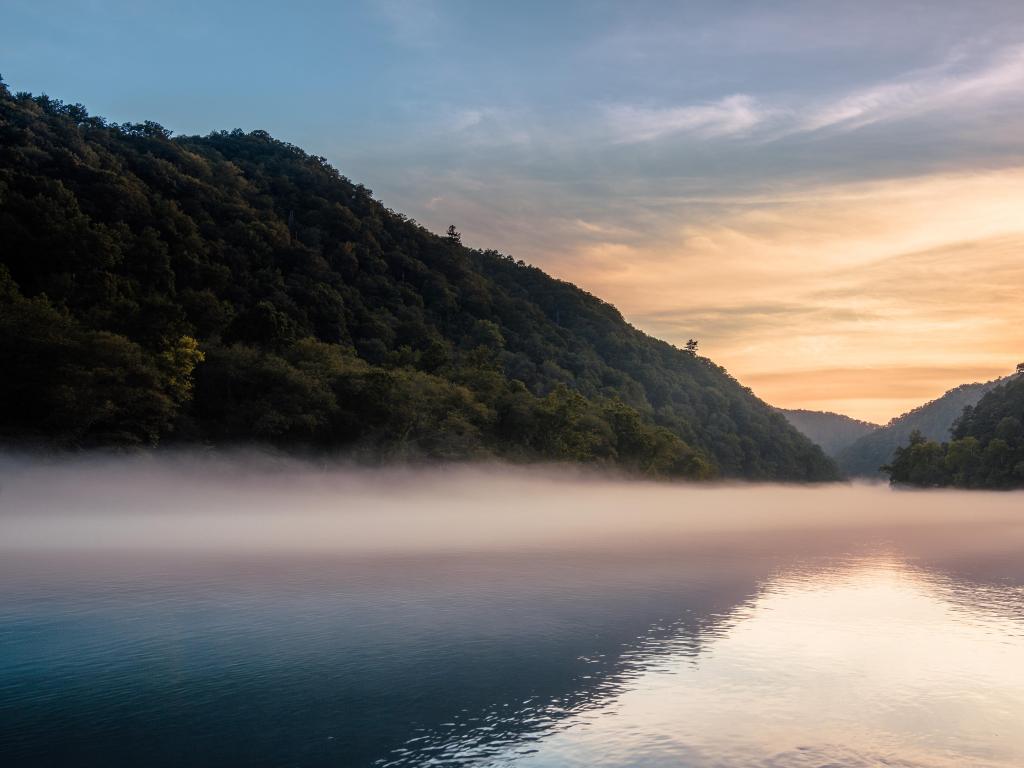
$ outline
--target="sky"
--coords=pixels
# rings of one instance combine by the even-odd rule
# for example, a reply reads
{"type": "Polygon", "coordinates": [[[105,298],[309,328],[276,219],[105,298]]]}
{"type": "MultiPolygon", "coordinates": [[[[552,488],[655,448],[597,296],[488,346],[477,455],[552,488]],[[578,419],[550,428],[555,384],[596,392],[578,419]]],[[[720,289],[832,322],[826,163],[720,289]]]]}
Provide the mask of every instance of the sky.
{"type": "Polygon", "coordinates": [[[696,337],[702,351],[774,405],[836,411],[880,423],[959,384],[1005,375],[1024,359],[1024,2],[1017,0],[682,2],[411,0],[284,1],[0,0],[0,72],[10,87],[80,103],[114,121],[156,120],[180,135],[234,128],[263,129],[326,158],[389,205],[439,232],[454,222],[468,245],[507,252],[610,301],[638,328],[678,345],[696,337]]]}

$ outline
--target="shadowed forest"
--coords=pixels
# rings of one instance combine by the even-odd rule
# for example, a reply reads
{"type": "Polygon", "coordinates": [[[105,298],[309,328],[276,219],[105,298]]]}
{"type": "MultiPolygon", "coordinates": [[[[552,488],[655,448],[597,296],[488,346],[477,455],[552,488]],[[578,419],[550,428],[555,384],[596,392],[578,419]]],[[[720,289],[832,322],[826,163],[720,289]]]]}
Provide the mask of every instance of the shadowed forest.
{"type": "Polygon", "coordinates": [[[509,256],[464,246],[456,229],[440,237],[388,208],[319,158],[257,130],[178,138],[154,122],[116,125],[88,114],[84,107],[0,88],[0,233],[4,246],[0,275],[0,351],[8,365],[0,387],[0,433],[10,444],[66,447],[260,443],[289,448],[341,451],[370,460],[432,458],[580,462],[653,477],[735,477],[797,481],[837,479],[838,471],[820,449],[691,344],[681,350],[630,327],[612,305],[509,256]]]}

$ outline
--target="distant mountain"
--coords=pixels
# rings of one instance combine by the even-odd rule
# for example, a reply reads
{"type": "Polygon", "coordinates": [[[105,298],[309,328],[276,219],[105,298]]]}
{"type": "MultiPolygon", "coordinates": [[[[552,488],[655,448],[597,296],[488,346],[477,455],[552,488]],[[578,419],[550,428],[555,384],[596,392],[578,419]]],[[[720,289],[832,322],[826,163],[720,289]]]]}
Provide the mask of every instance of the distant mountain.
{"type": "Polygon", "coordinates": [[[790,481],[836,479],[838,471],[822,451],[723,369],[691,349],[681,350],[636,330],[610,304],[507,255],[464,247],[457,230],[440,237],[388,208],[319,158],[257,130],[174,138],[155,122],[113,125],[77,106],[25,93],[12,94],[0,82],[0,439],[10,444],[40,443],[61,446],[266,443],[288,448],[340,451],[376,460],[414,457],[578,462],[657,477],[733,477],[790,481]]]}
{"type": "Polygon", "coordinates": [[[838,453],[858,439],[880,428],[877,424],[858,420],[842,414],[800,409],[778,409],[793,426],[819,446],[830,456],[835,457],[838,453]]]}
{"type": "Polygon", "coordinates": [[[960,417],[965,407],[976,404],[985,393],[997,386],[1002,381],[998,379],[989,382],[965,384],[949,390],[940,397],[891,420],[888,424],[860,438],[837,454],[836,459],[842,471],[849,476],[885,477],[880,468],[891,460],[897,447],[907,443],[912,433],[916,431],[927,439],[941,442],[949,439],[954,422],[960,417]]]}
{"type": "Polygon", "coordinates": [[[887,468],[892,483],[932,487],[950,486],[964,488],[1003,489],[1024,487],[1024,370],[988,390],[974,406],[967,406],[953,427],[951,439],[942,443],[917,432],[910,436],[907,445],[897,449],[887,468]]]}

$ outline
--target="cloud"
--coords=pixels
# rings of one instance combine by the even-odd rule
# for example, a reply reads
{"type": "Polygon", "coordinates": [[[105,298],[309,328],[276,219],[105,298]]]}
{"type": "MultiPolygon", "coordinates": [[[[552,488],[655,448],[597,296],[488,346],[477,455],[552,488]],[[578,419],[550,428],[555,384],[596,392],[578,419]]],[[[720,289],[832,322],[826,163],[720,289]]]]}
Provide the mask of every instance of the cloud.
{"type": "Polygon", "coordinates": [[[605,120],[613,142],[627,144],[645,142],[676,134],[692,134],[702,138],[714,138],[734,136],[747,134],[766,119],[767,113],[749,95],[735,94],[711,103],[668,108],[646,108],[627,105],[612,105],[605,109],[605,120]]]}
{"type": "Polygon", "coordinates": [[[860,322],[866,319],[874,320],[879,318],[871,309],[860,310],[849,307],[833,306],[826,302],[769,301],[737,303],[726,302],[631,314],[633,321],[663,338],[682,339],[698,333],[711,341],[729,340],[736,334],[748,335],[754,328],[767,335],[773,334],[780,338],[788,334],[799,333],[810,325],[821,326],[860,322]]]}
{"type": "Polygon", "coordinates": [[[962,110],[1008,95],[1019,97],[1024,91],[1024,46],[1013,46],[1000,51],[979,69],[954,73],[950,71],[966,59],[963,55],[955,55],[937,67],[921,70],[893,81],[858,90],[818,107],[803,111],[792,131],[809,132],[830,128],[852,130],[885,120],[902,119],[942,109],[955,108],[962,110]]]}
{"type": "Polygon", "coordinates": [[[486,148],[528,145],[533,141],[536,129],[531,126],[530,116],[523,111],[491,106],[472,106],[474,107],[451,108],[443,112],[439,121],[438,135],[445,139],[456,138],[463,150],[468,146],[486,148]]]}
{"type": "Polygon", "coordinates": [[[955,52],[938,65],[913,71],[887,81],[851,90],[839,96],[822,100],[806,97],[794,100],[777,96],[773,99],[745,94],[730,95],[714,102],[664,107],[645,107],[625,104],[604,107],[604,119],[610,139],[614,144],[637,144],[682,135],[703,139],[728,137],[770,140],[828,130],[847,132],[880,122],[907,119],[942,110],[955,110],[962,115],[1002,99],[1024,100],[1024,44],[1004,48],[980,61],[961,51],[955,52]]]}

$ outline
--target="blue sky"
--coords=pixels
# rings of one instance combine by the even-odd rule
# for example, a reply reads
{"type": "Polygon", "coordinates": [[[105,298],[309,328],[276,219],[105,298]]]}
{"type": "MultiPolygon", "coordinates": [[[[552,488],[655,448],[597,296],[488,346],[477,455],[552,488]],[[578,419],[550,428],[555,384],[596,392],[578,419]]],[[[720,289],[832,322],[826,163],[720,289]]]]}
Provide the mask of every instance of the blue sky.
{"type": "Polygon", "coordinates": [[[697,336],[707,352],[771,401],[790,406],[827,407],[881,420],[960,382],[1005,373],[1024,355],[1024,78],[1024,2],[457,2],[400,0],[199,2],[1,0],[0,71],[11,87],[79,102],[114,121],[153,119],[180,134],[227,128],[264,129],[326,157],[389,204],[438,231],[455,222],[469,244],[510,252],[615,302],[636,325],[674,342],[697,336]]]}

